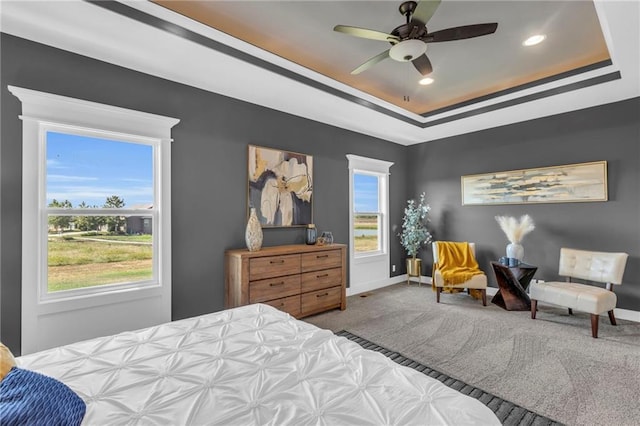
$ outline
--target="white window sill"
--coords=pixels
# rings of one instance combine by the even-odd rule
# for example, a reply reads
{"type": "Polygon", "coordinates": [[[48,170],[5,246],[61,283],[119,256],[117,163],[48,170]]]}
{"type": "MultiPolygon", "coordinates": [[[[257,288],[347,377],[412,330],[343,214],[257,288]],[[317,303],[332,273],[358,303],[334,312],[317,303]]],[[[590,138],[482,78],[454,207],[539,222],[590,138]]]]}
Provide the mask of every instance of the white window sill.
{"type": "Polygon", "coordinates": [[[108,292],[90,293],[67,298],[54,298],[39,302],[36,308],[40,314],[50,314],[81,309],[85,309],[118,303],[127,303],[135,300],[159,297],[162,295],[162,285],[153,285],[151,286],[127,287],[117,289],[113,289],[108,292]]]}
{"type": "Polygon", "coordinates": [[[359,264],[379,262],[388,259],[388,254],[381,252],[374,252],[370,254],[358,254],[354,255],[353,262],[355,264],[359,264]]]}

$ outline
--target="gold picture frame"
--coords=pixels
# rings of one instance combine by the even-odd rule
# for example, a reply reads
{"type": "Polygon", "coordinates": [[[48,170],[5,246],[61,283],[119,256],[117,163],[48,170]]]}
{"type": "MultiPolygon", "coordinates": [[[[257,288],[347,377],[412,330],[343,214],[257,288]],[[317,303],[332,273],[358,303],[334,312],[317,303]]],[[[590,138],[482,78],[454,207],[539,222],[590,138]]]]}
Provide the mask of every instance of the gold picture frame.
{"type": "Polygon", "coordinates": [[[313,156],[299,153],[257,146],[248,145],[248,193],[247,211],[255,207],[257,216],[262,227],[288,227],[305,226],[313,223],[313,178],[313,156]]]}
{"type": "Polygon", "coordinates": [[[607,181],[607,161],[601,161],[498,172],[461,176],[462,205],[483,205],[582,202],[599,202],[608,200],[607,181]]]}

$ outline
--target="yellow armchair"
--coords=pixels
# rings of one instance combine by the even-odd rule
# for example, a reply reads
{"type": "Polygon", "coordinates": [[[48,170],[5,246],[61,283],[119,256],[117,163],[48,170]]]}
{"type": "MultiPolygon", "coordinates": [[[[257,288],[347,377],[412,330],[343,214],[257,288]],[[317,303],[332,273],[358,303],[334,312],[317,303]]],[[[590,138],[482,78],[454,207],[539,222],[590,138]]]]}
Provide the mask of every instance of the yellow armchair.
{"type": "Polygon", "coordinates": [[[446,292],[457,292],[467,288],[469,293],[473,295],[473,291],[479,293],[478,298],[482,299],[483,306],[486,306],[486,299],[487,277],[479,268],[475,256],[475,243],[439,241],[432,243],[433,258],[434,264],[432,276],[432,286],[436,293],[436,297],[437,303],[440,303],[440,295],[443,290],[446,292]]]}

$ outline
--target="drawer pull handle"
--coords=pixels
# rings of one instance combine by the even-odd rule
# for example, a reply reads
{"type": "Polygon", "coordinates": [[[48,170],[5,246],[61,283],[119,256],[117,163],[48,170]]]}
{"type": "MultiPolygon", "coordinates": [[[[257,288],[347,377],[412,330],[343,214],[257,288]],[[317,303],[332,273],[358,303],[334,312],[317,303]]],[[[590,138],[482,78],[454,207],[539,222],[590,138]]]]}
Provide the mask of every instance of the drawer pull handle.
{"type": "Polygon", "coordinates": [[[321,275],[317,275],[317,278],[322,278],[327,277],[330,275],[327,273],[321,275]]]}
{"type": "Polygon", "coordinates": [[[317,255],[317,257],[316,255],[317,259],[323,258],[327,258],[330,256],[327,254],[323,255],[317,255]]]}
{"type": "Polygon", "coordinates": [[[279,259],[281,260],[272,260],[271,259],[270,264],[280,264],[284,263],[284,259],[279,259]]]}
{"type": "Polygon", "coordinates": [[[276,283],[269,283],[270,287],[280,286],[285,284],[285,282],[283,281],[276,283]]]}
{"type": "Polygon", "coordinates": [[[329,294],[328,292],[326,293],[316,295],[317,298],[324,297],[328,296],[329,294]]]}

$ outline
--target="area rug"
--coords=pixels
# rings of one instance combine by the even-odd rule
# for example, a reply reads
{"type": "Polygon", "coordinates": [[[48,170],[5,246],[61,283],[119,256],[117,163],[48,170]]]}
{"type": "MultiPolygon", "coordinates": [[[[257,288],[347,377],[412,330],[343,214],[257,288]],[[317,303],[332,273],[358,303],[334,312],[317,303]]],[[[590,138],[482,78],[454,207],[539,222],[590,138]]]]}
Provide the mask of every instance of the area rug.
{"type": "Polygon", "coordinates": [[[532,320],[528,311],[506,311],[491,303],[486,306],[465,294],[442,294],[440,303],[436,303],[434,293],[429,286],[409,285],[405,282],[368,293],[347,297],[347,310],[331,310],[303,320],[332,331],[346,330],[489,393],[568,426],[638,426],[640,385],[640,323],[619,319],[617,326],[611,326],[607,317],[601,318],[599,338],[591,338],[589,314],[576,312],[569,316],[566,309],[541,306],[536,320],[532,320]]]}
{"type": "Polygon", "coordinates": [[[517,425],[530,426],[561,425],[561,424],[489,393],[444,374],[425,365],[406,357],[399,353],[376,344],[368,340],[351,333],[345,330],[334,333],[357,343],[364,348],[370,350],[383,354],[398,364],[414,369],[428,376],[436,379],[448,386],[464,394],[477,399],[493,411],[503,425],[508,426],[517,425]]]}

